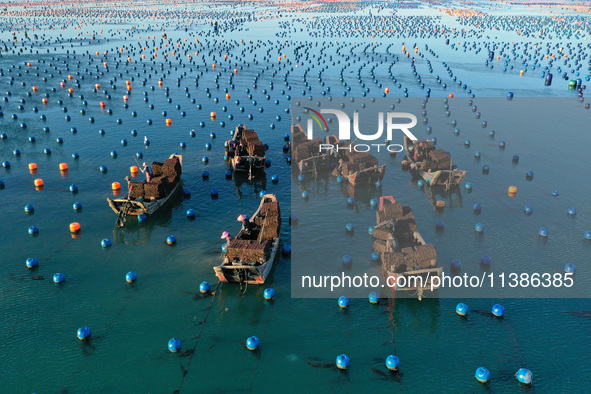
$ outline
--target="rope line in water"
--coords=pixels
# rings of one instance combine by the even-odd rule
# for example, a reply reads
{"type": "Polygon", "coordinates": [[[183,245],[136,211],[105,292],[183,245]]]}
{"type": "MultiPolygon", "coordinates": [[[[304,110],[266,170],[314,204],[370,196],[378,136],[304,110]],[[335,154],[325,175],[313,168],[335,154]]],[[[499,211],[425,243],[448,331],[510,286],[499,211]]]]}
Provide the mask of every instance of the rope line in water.
{"type": "Polygon", "coordinates": [[[208,307],[206,308],[208,309],[204,319],[202,320],[201,329],[198,334],[196,338],[195,343],[192,349],[192,353],[189,358],[186,368],[183,368],[181,360],[181,367],[183,371],[183,375],[180,382],[178,390],[174,391],[177,393],[181,391],[185,378],[188,374],[191,363],[194,355],[195,355],[195,351],[206,324],[208,318],[222,282],[219,281],[214,292],[213,293],[212,298],[208,307]]]}

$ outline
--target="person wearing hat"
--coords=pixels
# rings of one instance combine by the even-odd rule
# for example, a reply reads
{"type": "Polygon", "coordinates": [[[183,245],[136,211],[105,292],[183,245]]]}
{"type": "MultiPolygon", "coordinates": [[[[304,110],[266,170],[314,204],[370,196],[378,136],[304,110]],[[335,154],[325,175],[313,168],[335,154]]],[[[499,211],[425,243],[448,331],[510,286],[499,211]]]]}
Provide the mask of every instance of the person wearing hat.
{"type": "Polygon", "coordinates": [[[249,219],[247,215],[241,214],[237,219],[237,220],[242,222],[242,230],[246,235],[250,235],[252,231],[252,224],[249,219]]]}
{"type": "Polygon", "coordinates": [[[151,166],[148,166],[146,162],[143,162],[143,166],[142,171],[145,175],[146,177],[146,181],[149,182],[150,182],[153,176],[153,172],[151,166]]]}
{"type": "Polygon", "coordinates": [[[224,231],[221,236],[221,239],[225,239],[228,245],[234,239],[228,231],[224,231]]]}

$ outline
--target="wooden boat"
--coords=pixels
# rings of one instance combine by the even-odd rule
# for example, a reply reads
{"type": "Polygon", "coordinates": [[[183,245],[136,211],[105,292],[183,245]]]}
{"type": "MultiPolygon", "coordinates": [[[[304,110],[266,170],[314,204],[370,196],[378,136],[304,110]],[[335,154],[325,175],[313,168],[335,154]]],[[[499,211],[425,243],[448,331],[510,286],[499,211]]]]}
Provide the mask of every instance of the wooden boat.
{"type": "Polygon", "coordinates": [[[416,228],[416,223],[410,207],[403,207],[390,196],[380,198],[379,209],[377,213],[377,225],[372,232],[375,239],[374,250],[380,254],[381,258],[383,275],[390,286],[399,282],[400,286],[393,286],[394,291],[415,292],[421,300],[423,292],[438,289],[440,281],[432,286],[432,277],[441,277],[443,268],[437,266],[436,250],[434,245],[427,244],[416,228]]]}
{"type": "Polygon", "coordinates": [[[404,142],[407,160],[410,162],[410,171],[422,178],[429,186],[445,186],[447,190],[452,187],[460,184],[465,177],[467,172],[454,168],[450,156],[442,150],[436,148],[427,141],[413,141],[405,135],[404,142]],[[426,160],[422,162],[415,161],[414,156],[414,151],[420,144],[425,146],[423,155],[426,160]],[[447,157],[447,160],[437,163],[429,159],[432,151],[447,157]],[[429,166],[428,170],[425,166],[429,166]]]}
{"type": "Polygon", "coordinates": [[[381,181],[385,175],[386,165],[379,165],[377,158],[366,152],[352,152],[344,151],[347,153],[338,161],[338,165],[333,171],[333,176],[341,176],[347,180],[353,188],[359,185],[373,187],[377,181],[381,181]]]}
{"type": "MultiPolygon", "coordinates": [[[[168,182],[168,174],[166,181],[165,192],[163,196],[159,198],[146,198],[142,191],[138,191],[138,189],[152,183],[142,182],[129,182],[130,189],[126,198],[111,199],[107,198],[108,204],[118,216],[117,223],[119,227],[123,227],[126,215],[131,215],[136,216],[142,214],[151,215],[168,202],[171,197],[176,194],[181,187],[180,177],[182,170],[182,155],[171,154],[169,159],[173,161],[178,160],[180,167],[180,172],[167,167],[163,170],[164,164],[155,162],[151,164],[155,176],[153,182],[166,175],[163,175],[158,175],[164,170],[167,174],[176,173],[173,177],[172,182],[168,182]],[[163,168],[156,168],[161,165],[163,168]]],[[[160,189],[160,186],[155,187],[160,189]]]]}
{"type": "MultiPolygon", "coordinates": [[[[293,161],[297,166],[300,173],[308,173],[312,172],[316,174],[322,171],[328,171],[334,169],[338,161],[338,157],[343,155],[334,149],[327,150],[320,149],[320,145],[324,143],[321,138],[316,138],[312,140],[308,140],[305,132],[300,124],[292,125],[293,157],[293,161]]],[[[339,143],[338,137],[334,134],[326,137],[326,144],[335,145],[339,143]]]]}
{"type": "Polygon", "coordinates": [[[265,147],[258,138],[258,136],[254,130],[250,130],[241,125],[237,126],[232,139],[226,142],[226,154],[234,171],[242,171],[251,173],[255,171],[264,171],[266,162],[265,151],[265,147]]]}
{"type": "Polygon", "coordinates": [[[279,249],[280,241],[281,217],[279,204],[274,194],[266,194],[261,200],[259,207],[250,220],[253,226],[252,230],[249,235],[242,229],[235,238],[226,244],[222,263],[214,268],[215,273],[221,282],[245,284],[263,284],[268,276],[271,270],[279,249]]]}

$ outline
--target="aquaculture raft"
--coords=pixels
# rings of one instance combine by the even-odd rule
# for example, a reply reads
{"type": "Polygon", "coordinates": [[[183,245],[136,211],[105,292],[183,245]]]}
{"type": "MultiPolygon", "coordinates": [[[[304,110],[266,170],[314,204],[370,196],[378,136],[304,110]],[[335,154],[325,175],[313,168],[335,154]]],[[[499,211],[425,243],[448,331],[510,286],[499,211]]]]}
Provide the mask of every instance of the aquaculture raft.
{"type": "Polygon", "coordinates": [[[442,149],[437,149],[428,141],[414,141],[405,136],[404,141],[407,160],[410,162],[410,168],[412,172],[420,177],[430,186],[444,186],[448,189],[454,186],[459,185],[466,175],[466,171],[461,171],[453,167],[452,161],[450,155],[442,149]],[[420,148],[420,152],[415,159],[415,153],[420,148]]]}
{"type": "Polygon", "coordinates": [[[154,213],[168,201],[180,188],[180,179],[182,172],[182,156],[173,154],[163,163],[157,162],[153,162],[151,167],[154,175],[150,182],[139,182],[133,181],[129,182],[129,192],[127,198],[112,199],[107,198],[109,205],[118,216],[118,223],[119,227],[123,227],[126,215],[138,215],[142,214],[150,215],[154,213]]]}
{"type": "Polygon", "coordinates": [[[265,194],[251,220],[252,228],[251,234],[246,234],[242,229],[235,238],[229,242],[223,256],[223,263],[213,268],[220,281],[229,283],[250,284],[263,284],[270,272],[279,248],[281,223],[280,207],[275,195],[271,194],[265,194]]]}
{"type": "Polygon", "coordinates": [[[239,124],[236,128],[232,139],[226,142],[227,149],[226,154],[230,161],[233,171],[243,171],[251,173],[254,171],[263,171],[266,163],[266,156],[265,158],[266,148],[259,139],[257,133],[253,130],[247,129],[243,126],[239,124]]]}
{"type": "MultiPolygon", "coordinates": [[[[324,143],[322,139],[318,137],[309,141],[301,125],[292,125],[291,132],[292,132],[293,154],[293,160],[301,173],[307,173],[312,172],[316,174],[321,171],[326,171],[334,169],[338,160],[339,152],[334,149],[320,149],[322,143],[324,143]]],[[[339,138],[335,135],[326,136],[326,144],[334,145],[339,143],[339,138]]]]}
{"type": "MultiPolygon", "coordinates": [[[[355,152],[352,142],[347,144],[351,147],[351,152],[344,150],[345,154],[338,161],[338,165],[333,171],[333,175],[344,177],[353,188],[358,185],[367,186],[372,186],[378,181],[383,179],[386,169],[386,164],[379,166],[378,159],[367,152],[355,152]]],[[[346,148],[346,145],[340,149],[346,148]]]]}
{"type": "MultiPolygon", "coordinates": [[[[407,286],[395,287],[395,291],[415,291],[420,298],[425,290],[431,290],[432,278],[436,276],[441,277],[442,268],[437,266],[437,253],[434,245],[426,243],[418,231],[412,210],[409,206],[403,206],[395,201],[393,196],[381,197],[379,209],[376,213],[377,224],[373,231],[374,243],[374,251],[380,253],[381,258],[383,275],[390,283],[397,283],[398,276],[415,277],[423,278],[422,287],[418,282],[406,280],[407,286]]],[[[438,284],[433,289],[439,288],[438,284]]]]}

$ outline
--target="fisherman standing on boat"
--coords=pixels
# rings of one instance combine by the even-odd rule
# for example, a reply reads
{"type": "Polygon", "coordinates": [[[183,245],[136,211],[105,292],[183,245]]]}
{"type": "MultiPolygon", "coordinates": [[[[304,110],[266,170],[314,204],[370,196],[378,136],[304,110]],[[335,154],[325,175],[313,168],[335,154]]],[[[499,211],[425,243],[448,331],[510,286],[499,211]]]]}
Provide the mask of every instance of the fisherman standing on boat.
{"type": "Polygon", "coordinates": [[[234,239],[228,231],[224,231],[221,236],[221,239],[225,239],[228,245],[234,239]]]}
{"type": "Polygon", "coordinates": [[[149,166],[145,163],[147,162],[143,162],[143,166],[142,171],[145,175],[146,177],[146,181],[149,182],[150,182],[153,176],[153,172],[151,166],[149,166]]]}
{"type": "Polygon", "coordinates": [[[237,220],[242,222],[242,230],[246,235],[250,235],[252,231],[252,224],[249,219],[247,215],[241,214],[237,219],[237,220]]]}

